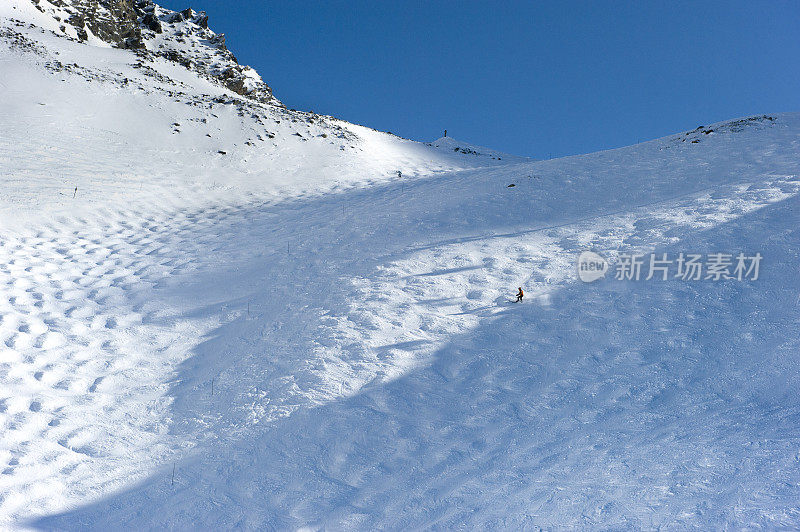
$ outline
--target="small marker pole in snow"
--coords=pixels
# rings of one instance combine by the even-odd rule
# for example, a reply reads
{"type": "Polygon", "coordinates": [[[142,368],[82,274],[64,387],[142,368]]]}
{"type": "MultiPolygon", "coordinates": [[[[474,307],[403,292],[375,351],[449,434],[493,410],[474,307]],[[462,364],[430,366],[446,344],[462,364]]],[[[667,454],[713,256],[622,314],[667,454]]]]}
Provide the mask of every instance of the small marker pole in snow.
{"type": "Polygon", "coordinates": [[[78,187],[76,186],[74,190],[73,199],[75,199],[77,193],[78,187]]]}
{"type": "Polygon", "coordinates": [[[171,481],[171,486],[174,486],[175,467],[175,464],[173,464],[173,467],[171,481]]]}
{"type": "Polygon", "coordinates": [[[214,393],[214,378],[212,378],[211,385],[211,394],[213,397],[214,393]]]}

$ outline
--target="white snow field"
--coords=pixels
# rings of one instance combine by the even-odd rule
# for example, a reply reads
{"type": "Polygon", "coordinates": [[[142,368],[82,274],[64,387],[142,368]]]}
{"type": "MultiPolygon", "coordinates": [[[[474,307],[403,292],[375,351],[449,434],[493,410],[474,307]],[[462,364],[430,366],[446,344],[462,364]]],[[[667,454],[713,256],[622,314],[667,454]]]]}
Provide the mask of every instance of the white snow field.
{"type": "Polygon", "coordinates": [[[0,529],[278,529],[793,528],[800,527],[800,224],[800,114],[779,114],[722,123],[621,149],[537,162],[442,138],[428,146],[333,119],[248,100],[167,60],[67,38],[26,0],[5,0],[0,8],[0,408],[0,529]],[[615,280],[613,273],[591,285],[578,282],[575,260],[583,250],[593,250],[616,263],[622,253],[760,253],[764,260],[757,280],[615,280]],[[518,285],[528,294],[521,305],[510,304],[518,285]]]}

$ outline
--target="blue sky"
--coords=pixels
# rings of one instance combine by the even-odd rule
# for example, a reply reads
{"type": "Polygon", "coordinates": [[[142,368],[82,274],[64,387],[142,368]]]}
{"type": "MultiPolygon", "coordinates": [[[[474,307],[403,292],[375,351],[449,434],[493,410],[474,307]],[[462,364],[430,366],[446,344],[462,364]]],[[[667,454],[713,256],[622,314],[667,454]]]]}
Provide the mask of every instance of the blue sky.
{"type": "MultiPolygon", "coordinates": [[[[226,34],[228,44],[241,63],[253,65],[287,107],[319,112],[417,140],[434,140],[446,128],[452,137],[516,154],[545,158],[619,147],[718,121],[746,115],[800,110],[800,4],[796,2],[572,2],[370,1],[288,2],[197,0],[190,7],[209,13],[211,29],[226,34]]],[[[189,4],[172,0],[159,2],[170,9],[183,9],[189,4]]]]}

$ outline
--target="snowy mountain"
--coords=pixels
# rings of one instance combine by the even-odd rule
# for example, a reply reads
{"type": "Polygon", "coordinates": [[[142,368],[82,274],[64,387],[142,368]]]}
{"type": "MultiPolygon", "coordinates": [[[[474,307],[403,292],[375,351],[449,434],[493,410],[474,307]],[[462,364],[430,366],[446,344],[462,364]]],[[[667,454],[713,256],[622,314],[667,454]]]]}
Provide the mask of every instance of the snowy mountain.
{"type": "Polygon", "coordinates": [[[530,161],[530,158],[515,156],[487,148],[456,140],[451,137],[442,137],[426,145],[439,149],[462,154],[471,155],[477,158],[491,159],[497,161],[515,162],[530,161]]]}
{"type": "Polygon", "coordinates": [[[208,28],[208,16],[203,12],[196,13],[191,8],[178,12],[165,9],[147,0],[39,0],[24,2],[10,0],[5,7],[6,16],[35,23],[59,36],[102,47],[112,46],[136,51],[137,56],[145,60],[160,57],[176,63],[241,95],[261,102],[279,104],[270,89],[253,69],[238,64],[236,58],[226,47],[224,34],[216,34],[208,28]]]}
{"type": "Polygon", "coordinates": [[[446,138],[424,145],[325,116],[283,108],[257,74],[237,64],[196,11],[172,12],[150,3],[6,0],[0,6],[0,353],[0,527],[58,529],[657,528],[792,528],[800,526],[798,307],[800,114],[773,114],[726,121],[629,147],[547,161],[528,161],[446,138]],[[694,280],[675,277],[678,256],[763,256],[758,276],[694,280]],[[616,279],[615,273],[635,254],[645,257],[672,258],[669,279],[616,279]],[[575,260],[587,249],[610,261],[610,274],[592,283],[579,282],[575,260]],[[527,295],[521,305],[509,303],[520,285],[527,295]]]}

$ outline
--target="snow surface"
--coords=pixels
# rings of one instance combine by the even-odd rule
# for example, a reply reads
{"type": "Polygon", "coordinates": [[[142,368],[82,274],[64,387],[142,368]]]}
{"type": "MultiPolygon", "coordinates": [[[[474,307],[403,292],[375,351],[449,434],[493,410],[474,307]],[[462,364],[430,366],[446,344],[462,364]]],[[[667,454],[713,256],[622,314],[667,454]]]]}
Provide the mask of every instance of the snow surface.
{"type": "Polygon", "coordinates": [[[333,119],[245,101],[169,61],[140,62],[131,52],[79,44],[3,11],[0,57],[0,376],[0,527],[57,529],[326,528],[696,528],[800,527],[800,403],[798,390],[800,114],[726,123],[625,148],[549,161],[502,160],[416,143],[333,119]],[[577,282],[574,258],[588,248],[614,260],[620,252],[759,252],[765,257],[760,279],[750,282],[577,282]],[[525,304],[508,304],[517,286],[526,287],[525,304]]]}
{"type": "Polygon", "coordinates": [[[531,159],[505,153],[457,140],[451,137],[442,137],[426,145],[443,151],[452,152],[470,155],[480,159],[488,159],[500,161],[504,161],[507,163],[530,161],[531,159]]]}

